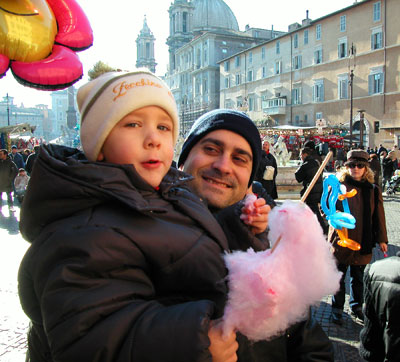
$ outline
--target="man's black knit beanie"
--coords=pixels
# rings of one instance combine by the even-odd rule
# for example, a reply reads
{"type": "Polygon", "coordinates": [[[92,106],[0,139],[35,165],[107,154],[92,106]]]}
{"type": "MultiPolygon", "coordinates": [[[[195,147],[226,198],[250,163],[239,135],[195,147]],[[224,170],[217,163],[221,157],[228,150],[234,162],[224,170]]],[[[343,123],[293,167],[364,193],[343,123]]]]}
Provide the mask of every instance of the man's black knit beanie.
{"type": "Polygon", "coordinates": [[[178,162],[178,167],[184,163],[191,150],[196,144],[201,139],[207,134],[213,131],[223,129],[234,132],[242,136],[249,144],[252,150],[253,161],[252,162],[252,170],[248,186],[250,186],[255,176],[261,156],[261,140],[259,132],[252,120],[245,114],[239,111],[224,109],[218,109],[209,112],[201,116],[193,125],[185,142],[182,147],[181,153],[178,162]]]}

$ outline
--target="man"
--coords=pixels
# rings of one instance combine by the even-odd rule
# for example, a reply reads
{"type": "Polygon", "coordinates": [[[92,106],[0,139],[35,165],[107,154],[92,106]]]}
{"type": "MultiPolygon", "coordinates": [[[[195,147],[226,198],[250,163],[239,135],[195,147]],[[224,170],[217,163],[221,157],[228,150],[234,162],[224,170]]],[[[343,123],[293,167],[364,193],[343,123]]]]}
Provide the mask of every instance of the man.
{"type": "MultiPolygon", "coordinates": [[[[303,148],[301,151],[301,158],[303,162],[301,166],[296,170],[295,175],[296,180],[303,183],[303,189],[299,192],[302,197],[320,166],[317,160],[312,157],[312,150],[308,148],[303,148]]],[[[320,211],[319,205],[321,198],[323,190],[323,186],[322,173],[314,185],[305,201],[306,205],[307,204],[317,217],[320,224],[325,234],[327,235],[328,227],[325,223],[320,211]]]]}
{"type": "Polygon", "coordinates": [[[33,168],[35,162],[37,157],[40,150],[40,146],[34,146],[34,152],[29,155],[26,161],[26,166],[25,168],[28,173],[29,177],[31,175],[33,168]]]}
{"type": "Polygon", "coordinates": [[[6,149],[1,149],[0,152],[0,198],[1,200],[2,193],[6,191],[8,207],[10,208],[10,211],[13,211],[13,201],[11,193],[13,189],[13,183],[14,179],[17,174],[18,170],[15,164],[10,158],[6,149]]]}
{"type": "MultiPolygon", "coordinates": [[[[252,121],[244,113],[231,110],[215,110],[205,114],[194,123],[184,144],[177,165],[195,178],[191,182],[191,187],[196,194],[206,201],[218,219],[225,211],[230,209],[243,199],[256,173],[260,157],[261,145],[259,132],[252,121]]],[[[239,346],[237,353],[238,361],[247,362],[270,360],[275,362],[304,360],[311,361],[333,361],[333,353],[331,343],[319,325],[310,317],[306,320],[291,326],[284,335],[277,337],[270,341],[249,342],[246,337],[237,332],[237,339],[239,346]]],[[[245,251],[250,247],[257,251],[267,249],[268,245],[259,240],[245,239],[243,233],[235,232],[241,228],[236,220],[232,220],[230,224],[224,224],[232,229],[227,234],[230,250],[240,249],[245,251]]]]}
{"type": "Polygon", "coordinates": [[[23,159],[23,156],[18,152],[17,151],[17,146],[13,145],[11,149],[12,152],[9,155],[11,159],[16,165],[19,168],[25,168],[25,163],[23,159]]]}
{"type": "Polygon", "coordinates": [[[278,197],[276,183],[276,178],[278,171],[277,163],[275,158],[270,152],[270,143],[265,139],[262,146],[263,149],[261,153],[261,158],[256,174],[255,179],[262,184],[262,185],[273,199],[277,199],[278,197]],[[267,166],[272,167],[274,172],[265,172],[267,166]]]}
{"type": "Polygon", "coordinates": [[[400,330],[399,326],[400,312],[400,252],[397,252],[396,256],[389,257],[368,265],[364,272],[364,325],[360,335],[360,356],[367,361],[400,361],[400,330]]]}

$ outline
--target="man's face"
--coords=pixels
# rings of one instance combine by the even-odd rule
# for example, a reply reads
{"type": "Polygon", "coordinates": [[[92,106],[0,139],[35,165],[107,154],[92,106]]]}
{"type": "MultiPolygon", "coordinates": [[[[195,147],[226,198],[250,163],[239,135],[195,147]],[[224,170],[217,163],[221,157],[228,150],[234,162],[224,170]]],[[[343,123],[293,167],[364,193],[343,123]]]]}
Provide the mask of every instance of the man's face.
{"type": "Polygon", "coordinates": [[[205,135],[191,150],[183,166],[183,170],[191,175],[195,178],[190,184],[193,191],[199,196],[207,201],[210,207],[221,209],[229,206],[241,200],[245,195],[247,190],[252,168],[252,151],[248,142],[241,136],[231,131],[225,130],[216,130],[205,135]]]}
{"type": "Polygon", "coordinates": [[[14,156],[17,152],[17,149],[16,148],[12,148],[12,153],[14,156]]]}
{"type": "Polygon", "coordinates": [[[264,141],[263,144],[263,150],[266,152],[268,152],[270,147],[270,145],[268,141],[264,141]]]}
{"type": "Polygon", "coordinates": [[[6,156],[4,152],[5,151],[0,151],[0,158],[1,160],[5,160],[6,156]]]}

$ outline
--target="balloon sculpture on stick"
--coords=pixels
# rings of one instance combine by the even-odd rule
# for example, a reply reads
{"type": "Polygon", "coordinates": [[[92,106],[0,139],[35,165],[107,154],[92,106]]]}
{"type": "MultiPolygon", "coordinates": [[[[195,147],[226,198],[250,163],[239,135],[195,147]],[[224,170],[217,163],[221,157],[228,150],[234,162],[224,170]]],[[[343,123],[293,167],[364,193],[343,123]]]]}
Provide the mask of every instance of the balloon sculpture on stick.
{"type": "Polygon", "coordinates": [[[88,19],[78,4],[75,0],[2,0],[0,4],[0,78],[5,75],[9,68],[18,82],[29,87],[44,90],[54,90],[67,88],[81,78],[83,74],[83,67],[76,53],[91,46],[93,42],[93,35],[88,19]]]}
{"type": "Polygon", "coordinates": [[[350,212],[347,198],[354,197],[357,193],[356,188],[346,193],[346,187],[339,182],[338,178],[334,175],[330,175],[324,180],[323,187],[323,193],[321,199],[321,207],[326,216],[328,222],[337,232],[340,239],[338,242],[340,246],[348,248],[355,251],[360,250],[361,247],[359,243],[353,240],[348,238],[348,229],[354,229],[355,227],[356,220],[350,212]],[[344,212],[336,212],[336,204],[338,200],[342,201],[344,212]]]}
{"type": "MultiPolygon", "coordinates": [[[[341,274],[337,269],[335,261],[316,216],[304,202],[310,191],[306,191],[303,196],[301,202],[286,201],[280,206],[274,207],[269,216],[269,238],[272,242],[272,248],[268,250],[259,252],[249,249],[245,252],[235,251],[224,256],[228,271],[229,295],[222,322],[222,328],[226,335],[233,331],[238,331],[254,341],[271,339],[283,332],[291,325],[304,319],[309,311],[309,307],[318,303],[323,296],[334,293],[338,290],[341,274]]],[[[312,188],[332,154],[328,154],[309,187],[312,188]]],[[[251,204],[255,200],[249,196],[245,201],[251,204]]]]}

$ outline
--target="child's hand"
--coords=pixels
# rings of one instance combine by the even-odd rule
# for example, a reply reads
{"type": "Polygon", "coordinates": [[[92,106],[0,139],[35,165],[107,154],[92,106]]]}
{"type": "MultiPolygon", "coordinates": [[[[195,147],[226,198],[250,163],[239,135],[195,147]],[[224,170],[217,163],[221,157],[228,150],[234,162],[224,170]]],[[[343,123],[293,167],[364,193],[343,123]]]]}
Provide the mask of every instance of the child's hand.
{"type": "Polygon", "coordinates": [[[222,335],[222,329],[220,324],[214,323],[212,320],[210,326],[208,333],[208,335],[210,342],[209,350],[212,356],[212,362],[237,362],[237,357],[236,352],[238,348],[238,344],[236,340],[236,333],[232,331],[229,335],[225,336],[222,335]]]}
{"type": "Polygon", "coordinates": [[[267,229],[268,225],[268,217],[271,207],[267,205],[265,199],[261,198],[253,200],[255,196],[250,196],[248,195],[245,200],[245,205],[242,209],[242,213],[239,218],[247,225],[249,226],[253,234],[258,234],[263,232],[267,229]]]}

